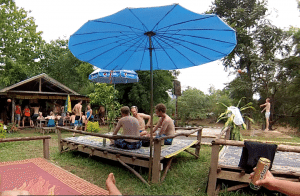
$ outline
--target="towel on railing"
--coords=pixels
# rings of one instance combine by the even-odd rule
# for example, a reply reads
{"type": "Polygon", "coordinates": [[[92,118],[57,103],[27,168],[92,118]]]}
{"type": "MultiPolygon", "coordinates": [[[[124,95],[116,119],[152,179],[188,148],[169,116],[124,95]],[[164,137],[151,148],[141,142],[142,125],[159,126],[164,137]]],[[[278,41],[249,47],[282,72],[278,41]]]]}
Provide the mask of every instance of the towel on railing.
{"type": "Polygon", "coordinates": [[[244,170],[248,172],[252,172],[257,163],[260,158],[260,157],[264,157],[270,160],[271,162],[270,169],[271,169],[277,147],[277,145],[275,144],[268,144],[256,142],[246,141],[244,143],[245,147],[243,147],[242,153],[239,164],[238,166],[244,169],[244,170]]]}

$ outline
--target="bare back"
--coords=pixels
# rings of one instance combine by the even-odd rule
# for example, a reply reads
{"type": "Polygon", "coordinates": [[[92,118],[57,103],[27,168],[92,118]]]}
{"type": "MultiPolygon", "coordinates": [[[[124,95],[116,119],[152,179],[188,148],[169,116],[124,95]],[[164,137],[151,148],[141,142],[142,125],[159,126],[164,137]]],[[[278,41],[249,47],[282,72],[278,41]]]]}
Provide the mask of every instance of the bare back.
{"type": "Polygon", "coordinates": [[[32,107],[34,110],[34,114],[39,114],[39,107],[32,107]]]}
{"type": "Polygon", "coordinates": [[[174,135],[175,133],[175,127],[172,119],[167,115],[166,114],[164,118],[160,118],[160,119],[158,123],[159,124],[163,125],[162,126],[161,129],[160,134],[164,134],[168,136],[170,135],[174,135]]]}
{"type": "Polygon", "coordinates": [[[79,103],[78,103],[74,106],[73,110],[76,116],[81,116],[82,105],[79,103]]]}

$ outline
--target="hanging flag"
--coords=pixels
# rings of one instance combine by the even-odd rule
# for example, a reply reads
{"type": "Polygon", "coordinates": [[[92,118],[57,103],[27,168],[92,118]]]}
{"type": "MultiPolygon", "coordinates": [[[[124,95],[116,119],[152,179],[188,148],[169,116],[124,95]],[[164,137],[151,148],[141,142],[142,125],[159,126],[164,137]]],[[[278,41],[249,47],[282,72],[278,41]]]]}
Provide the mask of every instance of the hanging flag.
{"type": "Polygon", "coordinates": [[[71,108],[71,102],[70,97],[68,94],[65,104],[65,112],[67,112],[71,113],[72,109],[71,108]]]}

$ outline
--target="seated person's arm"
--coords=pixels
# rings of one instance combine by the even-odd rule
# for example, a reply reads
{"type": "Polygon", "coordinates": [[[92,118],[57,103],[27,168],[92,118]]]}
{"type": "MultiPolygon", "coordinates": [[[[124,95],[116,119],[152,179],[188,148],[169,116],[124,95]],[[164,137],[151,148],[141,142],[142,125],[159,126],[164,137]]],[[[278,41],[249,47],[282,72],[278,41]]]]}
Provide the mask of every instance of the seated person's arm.
{"type": "Polygon", "coordinates": [[[153,132],[154,133],[162,124],[162,118],[160,118],[156,126],[154,127],[153,132]]]}
{"type": "Polygon", "coordinates": [[[120,120],[117,124],[117,125],[113,133],[113,135],[117,135],[117,134],[121,127],[121,125],[120,120]]]}
{"type": "Polygon", "coordinates": [[[146,114],[142,114],[141,117],[144,119],[148,119],[147,123],[145,128],[150,127],[151,120],[151,116],[146,114]]]}
{"type": "Polygon", "coordinates": [[[169,125],[166,119],[162,124],[162,126],[160,130],[159,135],[165,134],[165,132],[167,129],[169,125]]]}

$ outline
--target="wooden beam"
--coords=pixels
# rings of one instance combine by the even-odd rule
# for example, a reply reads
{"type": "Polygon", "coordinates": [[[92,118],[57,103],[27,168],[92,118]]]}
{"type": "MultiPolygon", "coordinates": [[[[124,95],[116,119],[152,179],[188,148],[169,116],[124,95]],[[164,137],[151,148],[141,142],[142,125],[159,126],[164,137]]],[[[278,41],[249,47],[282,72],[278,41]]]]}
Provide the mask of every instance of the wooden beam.
{"type": "Polygon", "coordinates": [[[15,108],[15,98],[13,98],[12,101],[12,111],[11,109],[12,113],[11,118],[12,116],[11,120],[12,118],[12,123],[14,123],[15,117],[14,118],[15,108]]]}
{"type": "Polygon", "coordinates": [[[239,189],[244,188],[249,186],[249,184],[242,184],[234,186],[228,188],[225,190],[221,190],[220,193],[222,193],[226,191],[227,192],[234,191],[239,189]]]}
{"type": "Polygon", "coordinates": [[[168,161],[167,165],[162,176],[161,181],[162,182],[163,182],[171,165],[173,158],[172,156],[168,161]]]}
{"type": "Polygon", "coordinates": [[[36,136],[34,137],[30,137],[14,138],[10,138],[0,139],[0,143],[5,142],[21,141],[25,141],[36,140],[47,139],[51,139],[51,136],[36,136]]]}
{"type": "Polygon", "coordinates": [[[150,187],[150,185],[144,180],[142,176],[129,166],[118,158],[116,159],[124,166],[128,169],[134,174],[144,183],[150,187]]]}
{"type": "Polygon", "coordinates": [[[196,144],[195,153],[196,156],[197,154],[197,159],[199,157],[201,145],[202,132],[203,128],[201,127],[201,128],[196,130],[199,130],[197,132],[197,136],[198,144],[196,144]]]}
{"type": "Polygon", "coordinates": [[[233,181],[248,183],[250,183],[251,180],[248,178],[250,178],[250,174],[241,175],[241,173],[232,171],[226,171],[222,170],[217,174],[217,178],[219,179],[223,179],[233,181]]]}
{"type": "Polygon", "coordinates": [[[199,156],[191,152],[186,149],[184,151],[194,156],[195,156],[198,160],[199,156]]]}
{"type": "MultiPolygon", "coordinates": [[[[211,162],[209,173],[208,185],[207,192],[208,195],[211,196],[215,195],[216,186],[217,178],[218,158],[219,160],[219,145],[212,145],[211,162]]],[[[212,144],[214,142],[213,140],[212,144]]]]}
{"type": "MultiPolygon", "coordinates": [[[[155,140],[154,141],[154,150],[153,163],[152,178],[152,182],[154,183],[158,183],[160,180],[160,171],[161,171],[159,166],[160,162],[161,152],[161,141],[155,140]]],[[[164,142],[163,140],[162,142],[164,142]]]]}
{"type": "Polygon", "coordinates": [[[44,158],[49,160],[49,143],[50,139],[43,139],[43,150],[44,158]]]}
{"type": "MultiPolygon", "coordinates": [[[[230,140],[217,139],[214,141],[214,145],[226,145],[235,146],[244,147],[244,142],[240,141],[230,140]]],[[[295,152],[300,153],[300,146],[294,146],[282,145],[278,145],[277,149],[278,151],[289,152],[295,152]]],[[[267,143],[265,142],[259,142],[262,143],[267,143]]]]}
{"type": "Polygon", "coordinates": [[[40,78],[39,81],[39,92],[42,92],[42,87],[41,89],[42,85],[42,78],[40,78]]]}

